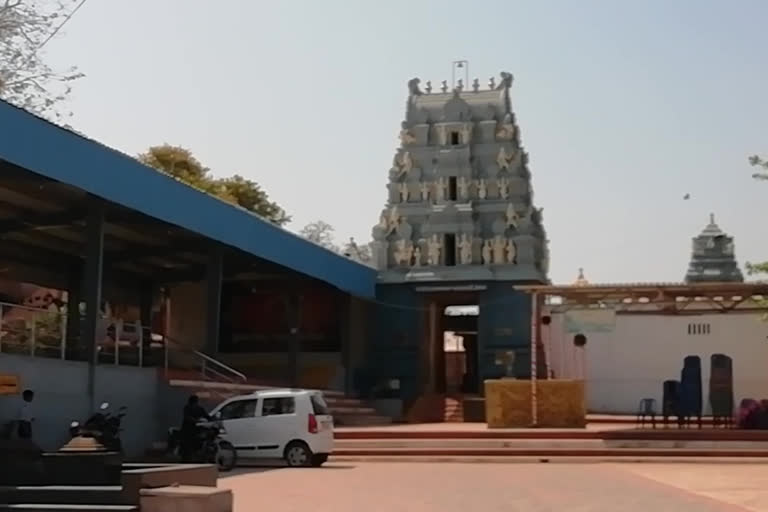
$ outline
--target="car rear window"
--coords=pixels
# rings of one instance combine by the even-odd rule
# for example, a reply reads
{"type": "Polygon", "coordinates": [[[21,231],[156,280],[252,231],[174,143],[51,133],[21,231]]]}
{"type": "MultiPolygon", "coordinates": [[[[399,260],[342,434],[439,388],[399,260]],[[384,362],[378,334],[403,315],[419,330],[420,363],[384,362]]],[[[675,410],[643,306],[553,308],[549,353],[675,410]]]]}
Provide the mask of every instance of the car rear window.
{"type": "Polygon", "coordinates": [[[318,394],[311,394],[310,399],[312,404],[314,415],[331,415],[331,412],[322,396],[318,394]]]}

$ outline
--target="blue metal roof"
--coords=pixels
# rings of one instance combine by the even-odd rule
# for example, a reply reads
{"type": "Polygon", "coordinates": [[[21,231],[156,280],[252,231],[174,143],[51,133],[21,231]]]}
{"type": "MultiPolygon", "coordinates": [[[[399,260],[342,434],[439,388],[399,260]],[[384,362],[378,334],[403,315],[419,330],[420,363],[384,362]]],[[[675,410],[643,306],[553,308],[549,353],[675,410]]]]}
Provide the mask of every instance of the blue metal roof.
{"type": "Polygon", "coordinates": [[[41,175],[76,187],[109,201],[183,228],[325,282],[355,296],[372,299],[375,295],[376,271],[306,240],[243,209],[210,196],[140,163],[131,157],[63,128],[59,127],[0,100],[0,159],[41,175]]]}

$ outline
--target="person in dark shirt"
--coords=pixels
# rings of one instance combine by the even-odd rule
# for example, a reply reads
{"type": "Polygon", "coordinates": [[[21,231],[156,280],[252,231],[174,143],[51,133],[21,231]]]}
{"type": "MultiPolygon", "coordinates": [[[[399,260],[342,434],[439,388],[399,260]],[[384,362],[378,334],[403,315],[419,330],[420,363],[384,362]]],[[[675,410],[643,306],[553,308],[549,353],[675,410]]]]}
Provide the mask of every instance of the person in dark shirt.
{"type": "Polygon", "coordinates": [[[211,417],[199,403],[199,398],[195,395],[191,395],[183,410],[183,417],[181,431],[181,447],[182,457],[186,459],[190,457],[198,448],[199,440],[197,424],[202,420],[211,420],[211,417]]]}

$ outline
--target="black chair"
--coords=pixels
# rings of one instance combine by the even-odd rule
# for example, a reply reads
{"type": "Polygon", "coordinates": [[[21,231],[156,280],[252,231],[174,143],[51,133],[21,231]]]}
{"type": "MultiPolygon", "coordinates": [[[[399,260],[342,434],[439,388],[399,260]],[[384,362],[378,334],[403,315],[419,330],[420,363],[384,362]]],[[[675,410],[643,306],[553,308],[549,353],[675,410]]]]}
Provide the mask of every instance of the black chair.
{"type": "Polygon", "coordinates": [[[655,420],[656,414],[656,403],[655,399],[649,398],[642,398],[639,403],[637,417],[637,425],[641,428],[645,427],[647,417],[651,418],[652,428],[656,429],[656,424],[655,420]]]}

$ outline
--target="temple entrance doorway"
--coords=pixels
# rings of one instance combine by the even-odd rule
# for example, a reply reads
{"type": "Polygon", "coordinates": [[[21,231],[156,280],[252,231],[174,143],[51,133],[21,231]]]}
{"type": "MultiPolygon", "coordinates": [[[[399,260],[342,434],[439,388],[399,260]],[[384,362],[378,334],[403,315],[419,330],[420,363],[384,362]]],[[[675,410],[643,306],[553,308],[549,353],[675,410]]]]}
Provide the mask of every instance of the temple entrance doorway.
{"type": "Polygon", "coordinates": [[[479,394],[478,352],[477,348],[479,311],[477,305],[452,305],[443,308],[438,333],[442,343],[438,343],[439,354],[437,360],[440,371],[436,372],[436,391],[450,395],[467,394],[479,394]]]}

